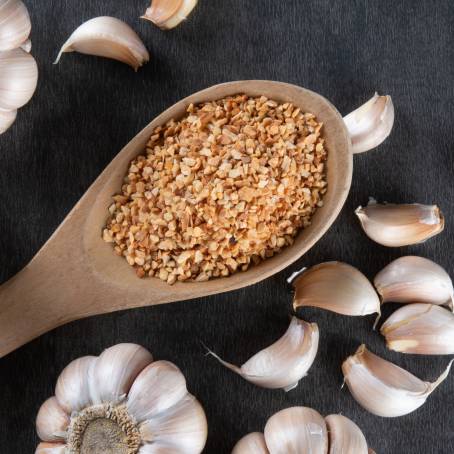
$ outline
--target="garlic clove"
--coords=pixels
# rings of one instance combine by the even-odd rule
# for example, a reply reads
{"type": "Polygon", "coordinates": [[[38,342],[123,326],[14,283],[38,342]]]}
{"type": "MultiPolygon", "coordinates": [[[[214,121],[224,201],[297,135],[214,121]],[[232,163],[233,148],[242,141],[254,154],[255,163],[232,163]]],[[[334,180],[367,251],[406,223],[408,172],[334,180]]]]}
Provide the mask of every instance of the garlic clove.
{"type": "Polygon", "coordinates": [[[136,378],[129,392],[126,405],[129,413],[134,417],[137,422],[141,422],[162,412],[173,406],[187,394],[186,381],[184,376],[178,367],[171,363],[166,361],[156,361],[145,368],[136,378]]]}
{"type": "Polygon", "coordinates": [[[405,415],[414,411],[424,404],[427,398],[446,378],[450,371],[452,360],[441,376],[433,383],[422,381],[407,371],[390,362],[383,359],[367,350],[365,345],[361,345],[355,354],[346,359],[342,365],[344,379],[351,393],[357,402],[367,410],[376,415],[386,417],[395,417],[405,415]]]}
{"type": "Polygon", "coordinates": [[[391,315],[381,327],[381,334],[385,336],[388,348],[392,350],[407,353],[433,355],[439,355],[454,354],[454,314],[451,312],[439,306],[428,304],[410,304],[400,308],[391,315]]]}
{"type": "Polygon", "coordinates": [[[55,391],[55,395],[61,408],[68,414],[78,411],[91,404],[91,400],[89,390],[89,373],[91,368],[96,361],[96,357],[92,356],[85,356],[72,361],[62,372],[58,378],[55,391]]]}
{"type": "Polygon", "coordinates": [[[52,442],[64,440],[66,439],[66,431],[70,423],[70,419],[68,415],[59,404],[55,397],[51,397],[43,403],[39,410],[36,421],[36,427],[39,438],[44,441],[52,442]]]}
{"type": "Polygon", "coordinates": [[[203,409],[199,402],[189,394],[177,403],[177,404],[163,412],[143,422],[139,428],[142,440],[146,443],[150,443],[149,447],[141,449],[140,453],[158,453],[160,448],[166,448],[170,450],[165,452],[195,453],[200,453],[203,449],[205,445],[207,437],[207,423],[205,414],[203,409]]]}
{"type": "Polygon", "coordinates": [[[0,134],[6,132],[16,119],[17,115],[17,110],[10,110],[12,111],[5,110],[0,108],[0,134]]]}
{"type": "Polygon", "coordinates": [[[254,432],[247,435],[240,439],[234,447],[231,454],[269,454],[265,441],[265,438],[263,434],[259,432],[254,432]]]}
{"type": "Polygon", "coordinates": [[[29,54],[21,49],[15,49],[10,51],[0,52],[0,108],[6,110],[14,110],[22,106],[28,102],[33,95],[37,85],[38,75],[38,70],[37,65],[33,57],[29,54]]]}
{"type": "Polygon", "coordinates": [[[197,4],[198,0],[152,0],[151,6],[147,9],[145,13],[141,18],[148,20],[152,22],[159,27],[166,30],[171,29],[177,26],[188,17],[197,4]]]}
{"type": "Polygon", "coordinates": [[[129,25],[118,19],[106,16],[91,19],[81,25],[77,28],[63,45],[54,63],[58,63],[63,53],[76,51],[80,53],[114,59],[127,64],[133,67],[135,71],[145,63],[149,61],[149,54],[142,41],[129,25]]]}
{"type": "Polygon", "coordinates": [[[444,218],[440,210],[436,205],[408,204],[377,204],[373,198],[365,208],[359,206],[355,212],[359,219],[362,227],[367,236],[374,241],[382,245],[390,247],[397,247],[415,244],[423,242],[441,232],[444,228],[444,218]]]}
{"type": "Polygon", "coordinates": [[[212,351],[208,350],[209,353],[221,362],[225,366],[255,385],[272,389],[281,388],[288,391],[296,387],[300,379],[306,375],[316,356],[318,348],[319,334],[318,326],[314,323],[308,323],[293,316],[289,327],[284,335],[275,343],[254,355],[240,367],[234,365],[224,361],[212,351]]]}
{"type": "Polygon", "coordinates": [[[315,454],[326,454],[328,451],[328,438],[326,425],[322,416],[316,411],[310,408],[304,407],[293,407],[280,411],[270,417],[266,424],[264,431],[265,440],[270,454],[308,453],[315,454]]]}
{"type": "Polygon", "coordinates": [[[380,313],[380,301],[372,285],[360,271],[348,264],[341,262],[332,261],[319,264],[304,271],[292,281],[295,291],[293,304],[295,309],[302,306],[310,306],[317,307],[345,315],[356,316],[362,316],[374,313],[380,313]]]}
{"type": "Polygon", "coordinates": [[[381,271],[377,275],[374,280],[374,284],[381,297],[382,303],[391,302],[408,303],[421,302],[442,305],[446,304],[453,308],[454,294],[454,290],[452,280],[442,267],[430,260],[422,257],[414,256],[405,256],[397,259],[390,263],[381,271]]]}
{"type": "Polygon", "coordinates": [[[31,30],[31,23],[29,14],[27,9],[23,2],[19,0],[0,0],[0,51],[6,51],[15,49],[21,46],[22,43],[27,40],[31,30]]]}
{"type": "Polygon", "coordinates": [[[351,139],[353,153],[361,153],[379,146],[389,135],[393,127],[394,119],[394,106],[390,96],[380,96],[376,93],[371,99],[354,111],[343,118],[351,139]]]}
{"type": "Polygon", "coordinates": [[[151,353],[140,345],[129,343],[124,343],[113,346],[107,349],[98,357],[90,375],[90,392],[93,403],[97,404],[105,402],[112,402],[117,403],[121,401],[125,398],[135,379],[144,368],[150,364],[153,360],[151,353]]]}
{"type": "Polygon", "coordinates": [[[35,454],[67,454],[66,446],[65,444],[57,443],[51,443],[43,442],[38,445],[35,454]]]}
{"type": "Polygon", "coordinates": [[[368,449],[367,442],[360,428],[352,421],[350,419],[338,414],[333,414],[324,418],[327,425],[329,437],[329,446],[330,444],[329,454],[368,454],[368,449]]]}

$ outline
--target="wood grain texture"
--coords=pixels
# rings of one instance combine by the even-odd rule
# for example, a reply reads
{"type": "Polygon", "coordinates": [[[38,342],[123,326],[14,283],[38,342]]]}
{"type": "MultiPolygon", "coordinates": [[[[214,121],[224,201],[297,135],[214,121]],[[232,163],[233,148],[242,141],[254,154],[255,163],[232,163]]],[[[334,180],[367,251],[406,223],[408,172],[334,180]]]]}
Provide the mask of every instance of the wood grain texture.
{"type": "Polygon", "coordinates": [[[0,453],[32,453],[37,442],[33,424],[39,405],[52,394],[57,375],[70,360],[86,354],[99,354],[103,348],[122,341],[137,341],[151,350],[156,358],[174,361],[185,373],[190,391],[204,403],[210,425],[206,453],[229,453],[236,441],[248,431],[262,430],[268,416],[290,405],[309,405],[324,414],[341,412],[361,426],[370,445],[380,454],[447,454],[454,451],[452,408],[454,404],[454,377],[449,377],[418,412],[393,420],[378,418],[361,409],[342,385],[340,363],[364,341],[374,351],[427,380],[433,380],[446,365],[448,358],[406,356],[386,351],[382,337],[370,330],[374,317],[350,318],[306,308],[298,314],[320,325],[320,351],[308,376],[290,393],[258,389],[221,367],[213,358],[205,357],[200,339],[228,360],[240,363],[282,335],[288,324],[292,296],[284,279],[296,268],[332,259],[344,260],[360,268],[370,279],[389,261],[405,253],[419,254],[433,259],[454,274],[453,205],[454,83],[454,7],[451,1],[295,0],[201,0],[190,19],[178,29],[165,33],[138,18],[149,2],[141,0],[127,2],[50,0],[25,0],[31,14],[33,51],[41,72],[38,89],[30,104],[20,110],[16,124],[0,140],[2,200],[0,204],[0,282],[4,282],[23,267],[40,248],[93,181],[116,154],[148,121],[179,99],[205,87],[228,80],[259,79],[279,80],[304,86],[325,96],[344,114],[367,100],[375,90],[392,95],[396,110],[395,128],[387,142],[376,151],[355,157],[352,191],[340,218],[313,249],[289,269],[250,288],[191,301],[128,311],[86,319],[61,327],[0,360],[0,385],[2,392],[0,411],[0,453]],[[445,231],[425,244],[397,249],[387,249],[371,242],[361,231],[352,210],[367,201],[369,195],[392,202],[439,203],[446,217],[445,231]],[[75,54],[64,55],[58,67],[52,65],[61,44],[81,22],[97,15],[112,15],[126,20],[143,38],[153,57],[137,74],[121,63],[75,54]]]}

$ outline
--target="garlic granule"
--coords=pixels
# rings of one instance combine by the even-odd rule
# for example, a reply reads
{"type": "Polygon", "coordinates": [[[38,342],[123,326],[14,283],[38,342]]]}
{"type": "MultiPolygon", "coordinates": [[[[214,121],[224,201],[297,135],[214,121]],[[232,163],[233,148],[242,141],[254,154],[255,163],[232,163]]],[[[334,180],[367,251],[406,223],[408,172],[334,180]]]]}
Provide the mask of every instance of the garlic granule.
{"type": "Polygon", "coordinates": [[[190,105],[184,118],[156,128],[147,145],[145,153],[131,162],[121,193],[115,196],[103,237],[105,241],[113,243],[117,254],[125,257],[129,264],[135,267],[138,277],[155,276],[169,283],[188,280],[205,281],[213,277],[227,276],[273,255],[292,242],[299,230],[309,225],[313,214],[317,207],[322,205],[322,196],[326,190],[325,166],[326,152],[321,134],[322,126],[311,113],[305,113],[290,103],[279,104],[265,97],[250,98],[244,94],[196,106],[190,105]]]}

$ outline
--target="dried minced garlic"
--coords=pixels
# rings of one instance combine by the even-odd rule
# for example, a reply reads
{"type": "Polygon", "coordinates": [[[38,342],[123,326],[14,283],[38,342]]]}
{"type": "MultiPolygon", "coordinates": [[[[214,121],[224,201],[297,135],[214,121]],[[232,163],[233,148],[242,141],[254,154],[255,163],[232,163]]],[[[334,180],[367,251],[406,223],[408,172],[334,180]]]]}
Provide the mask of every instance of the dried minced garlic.
{"type": "Polygon", "coordinates": [[[170,284],[186,280],[205,281],[213,277],[227,276],[273,255],[292,242],[299,229],[308,226],[315,209],[322,204],[322,196],[326,191],[325,161],[327,156],[321,131],[322,126],[312,114],[303,112],[290,103],[280,104],[265,97],[250,98],[244,94],[187,108],[187,116],[178,121],[171,120],[165,125],[156,128],[147,145],[145,153],[132,161],[120,194],[114,196],[114,202],[109,209],[110,215],[103,233],[103,239],[114,244],[115,253],[125,257],[130,265],[135,267],[138,277],[155,276],[170,284]]]}

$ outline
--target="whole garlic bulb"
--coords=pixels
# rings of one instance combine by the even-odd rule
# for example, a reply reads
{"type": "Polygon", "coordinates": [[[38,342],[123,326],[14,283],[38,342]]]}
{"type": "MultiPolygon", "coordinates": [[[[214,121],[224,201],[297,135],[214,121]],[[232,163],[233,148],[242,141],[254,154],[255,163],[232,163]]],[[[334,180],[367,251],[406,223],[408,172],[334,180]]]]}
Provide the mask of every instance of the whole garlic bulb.
{"type": "Polygon", "coordinates": [[[188,393],[184,376],[175,364],[165,361],[153,361],[152,355],[144,348],[135,344],[119,344],[105,350],[99,357],[87,356],[75,360],[66,367],[58,378],[54,396],[47,400],[40,408],[36,422],[37,432],[42,441],[34,454],[92,453],[115,454],[119,452],[131,454],[142,454],[164,452],[179,452],[198,454],[203,450],[207,436],[207,424],[204,410],[195,397],[188,393]]]}

